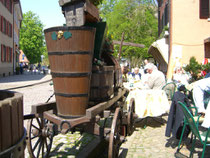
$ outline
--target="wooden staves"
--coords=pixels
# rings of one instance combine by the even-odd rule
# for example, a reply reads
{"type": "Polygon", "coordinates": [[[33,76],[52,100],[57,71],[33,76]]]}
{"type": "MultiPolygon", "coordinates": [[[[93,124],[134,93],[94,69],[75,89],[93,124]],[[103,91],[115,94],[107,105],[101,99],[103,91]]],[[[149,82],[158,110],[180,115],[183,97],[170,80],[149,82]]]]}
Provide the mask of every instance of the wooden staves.
{"type": "MultiPolygon", "coordinates": [[[[0,152],[2,152],[7,149],[14,145],[22,138],[24,133],[23,120],[23,98],[22,94],[13,92],[5,91],[0,91],[0,152]]],[[[24,158],[24,150],[22,150],[22,154],[24,158]]]]}
{"type": "Polygon", "coordinates": [[[56,100],[56,104],[59,116],[68,117],[79,117],[84,116],[87,106],[89,94],[90,84],[90,79],[92,67],[92,59],[94,48],[95,32],[95,28],[87,27],[56,27],[45,30],[45,37],[48,51],[49,59],[53,81],[55,93],[56,100]],[[63,32],[63,36],[61,36],[61,32],[63,32]]]}
{"type": "Polygon", "coordinates": [[[63,13],[66,19],[66,25],[69,26],[82,26],[87,22],[98,22],[99,20],[99,12],[97,7],[92,3],[88,0],[60,0],[59,3],[62,8],[63,13]]]}
{"type": "Polygon", "coordinates": [[[91,81],[90,98],[91,101],[105,101],[111,98],[111,97],[114,93],[114,66],[100,66],[102,67],[97,66],[93,66],[92,71],[91,81]]]}

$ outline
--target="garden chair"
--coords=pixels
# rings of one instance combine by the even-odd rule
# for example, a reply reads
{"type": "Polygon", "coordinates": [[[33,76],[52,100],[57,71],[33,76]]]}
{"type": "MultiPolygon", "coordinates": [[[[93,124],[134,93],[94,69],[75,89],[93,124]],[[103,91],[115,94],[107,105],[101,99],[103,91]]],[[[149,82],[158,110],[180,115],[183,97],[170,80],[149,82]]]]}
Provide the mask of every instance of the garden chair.
{"type": "MultiPolygon", "coordinates": [[[[191,109],[192,112],[194,108],[194,112],[192,113],[194,113],[193,117],[196,123],[197,121],[200,125],[204,120],[204,118],[199,115],[198,116],[198,111],[194,103],[192,94],[192,90],[190,90],[190,91],[186,89],[185,94],[188,98],[190,102],[188,102],[192,105],[187,107],[189,108],[187,109],[191,109]]],[[[182,130],[182,134],[181,134],[177,150],[178,153],[181,148],[180,146],[181,146],[183,135],[184,132],[186,127],[188,124],[186,120],[184,120],[184,125],[182,130]]],[[[206,98],[204,101],[204,103],[208,102],[209,100],[209,98],[206,98]]],[[[192,141],[193,135],[192,137],[191,135],[191,143],[192,141]]]]}
{"type": "MultiPolygon", "coordinates": [[[[198,129],[199,121],[199,116],[197,121],[195,121],[195,118],[194,120],[193,116],[184,103],[183,103],[179,101],[178,103],[179,103],[183,112],[185,117],[185,121],[184,126],[183,128],[181,137],[182,137],[184,131],[184,127],[185,128],[187,124],[189,125],[191,130],[194,137],[192,144],[190,155],[190,157],[192,157],[194,150],[196,138],[200,141],[203,146],[202,158],[204,157],[205,151],[206,146],[210,146],[210,128],[208,128],[208,130],[204,132],[199,131],[198,129]]],[[[179,151],[179,150],[180,149],[176,150],[179,151]]],[[[181,138],[179,139],[181,140],[181,138]]],[[[178,147],[179,149],[179,146],[178,147]]]]}
{"type": "Polygon", "coordinates": [[[169,100],[172,100],[174,94],[176,89],[176,84],[174,82],[170,82],[166,84],[162,87],[162,90],[164,90],[169,100]]]}

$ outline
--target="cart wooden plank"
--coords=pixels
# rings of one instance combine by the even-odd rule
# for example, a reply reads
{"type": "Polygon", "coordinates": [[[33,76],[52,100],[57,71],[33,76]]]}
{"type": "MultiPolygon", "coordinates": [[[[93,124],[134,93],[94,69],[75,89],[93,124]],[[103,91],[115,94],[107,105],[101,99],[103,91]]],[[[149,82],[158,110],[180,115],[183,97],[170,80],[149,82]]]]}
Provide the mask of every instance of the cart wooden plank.
{"type": "Polygon", "coordinates": [[[12,102],[10,106],[11,110],[11,119],[12,123],[11,121],[12,129],[11,128],[12,136],[12,144],[16,144],[18,141],[20,137],[18,136],[20,135],[18,129],[19,129],[19,125],[18,118],[19,117],[18,114],[18,105],[16,100],[12,100],[11,102],[12,102]]]}
{"type": "Polygon", "coordinates": [[[48,102],[50,103],[45,103],[34,105],[32,105],[31,110],[32,108],[31,113],[32,114],[40,114],[46,111],[52,110],[56,110],[56,102],[48,102]]]}
{"type": "Polygon", "coordinates": [[[112,98],[112,99],[105,102],[100,103],[86,110],[86,117],[88,118],[92,118],[96,116],[98,114],[99,114],[110,107],[118,100],[127,92],[127,89],[119,89],[119,90],[116,96],[112,98]]]}
{"type": "Polygon", "coordinates": [[[0,117],[1,125],[1,135],[2,133],[1,138],[2,136],[1,145],[1,149],[2,151],[5,150],[10,147],[12,143],[10,142],[12,142],[11,135],[11,117],[10,110],[9,101],[2,101],[0,105],[1,111],[1,119],[0,117]]]}
{"type": "Polygon", "coordinates": [[[24,118],[23,113],[23,98],[24,97],[20,98],[17,100],[18,112],[18,124],[19,128],[18,126],[19,133],[19,137],[20,139],[23,135],[24,133],[24,129],[23,126],[24,128],[23,121],[23,116],[24,118]]]}

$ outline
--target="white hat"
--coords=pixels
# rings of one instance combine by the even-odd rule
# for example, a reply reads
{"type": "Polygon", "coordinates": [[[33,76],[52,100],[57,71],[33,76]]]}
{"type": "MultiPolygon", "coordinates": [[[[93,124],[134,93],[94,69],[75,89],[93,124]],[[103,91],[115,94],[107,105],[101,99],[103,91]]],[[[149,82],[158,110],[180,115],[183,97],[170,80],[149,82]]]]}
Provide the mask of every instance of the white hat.
{"type": "Polygon", "coordinates": [[[152,69],[152,71],[155,67],[156,66],[152,63],[148,63],[145,67],[145,69],[152,69]]]}

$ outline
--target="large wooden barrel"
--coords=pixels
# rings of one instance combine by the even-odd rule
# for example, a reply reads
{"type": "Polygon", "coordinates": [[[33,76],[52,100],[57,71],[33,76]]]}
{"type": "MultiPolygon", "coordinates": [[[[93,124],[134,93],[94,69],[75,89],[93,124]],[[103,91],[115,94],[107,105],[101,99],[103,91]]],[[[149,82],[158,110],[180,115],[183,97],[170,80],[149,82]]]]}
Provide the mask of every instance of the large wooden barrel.
{"type": "Polygon", "coordinates": [[[87,106],[89,97],[90,84],[90,80],[92,67],[92,58],[94,49],[95,29],[90,27],[55,27],[44,30],[45,34],[48,53],[51,71],[53,81],[57,107],[58,115],[64,117],[68,118],[84,116],[86,111],[87,106]]]}
{"type": "Polygon", "coordinates": [[[104,53],[103,52],[102,57],[107,65],[112,66],[114,66],[114,85],[116,92],[118,88],[121,87],[122,87],[123,83],[122,85],[122,74],[120,65],[116,58],[108,53],[104,53]]]}
{"type": "Polygon", "coordinates": [[[24,135],[23,116],[23,98],[22,94],[14,92],[4,91],[0,91],[0,157],[8,157],[8,154],[9,156],[12,151],[13,153],[14,158],[23,158],[24,156],[24,149],[23,147],[15,150],[19,150],[19,152],[15,151],[14,151],[17,146],[24,135]],[[14,150],[10,150],[11,147],[14,150]]]}
{"type": "Polygon", "coordinates": [[[105,101],[112,97],[114,93],[114,66],[93,66],[92,71],[91,83],[90,94],[90,101],[105,101]]]}

